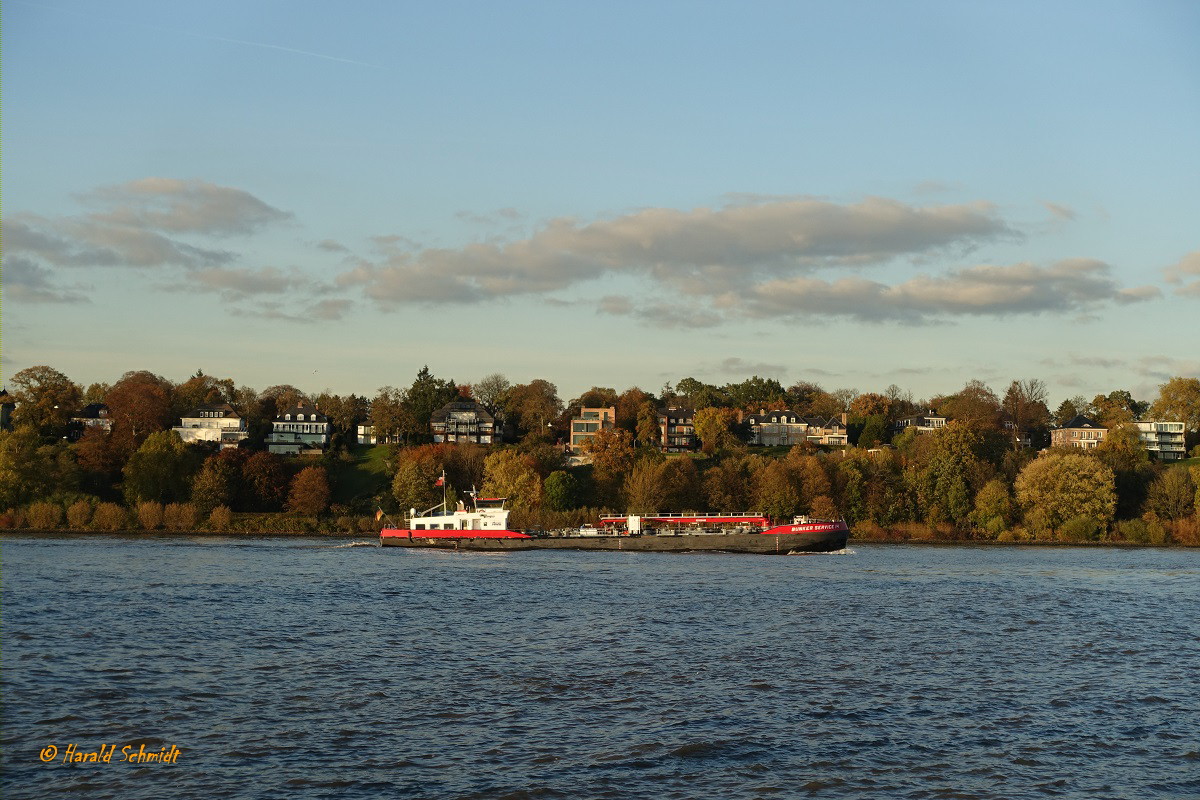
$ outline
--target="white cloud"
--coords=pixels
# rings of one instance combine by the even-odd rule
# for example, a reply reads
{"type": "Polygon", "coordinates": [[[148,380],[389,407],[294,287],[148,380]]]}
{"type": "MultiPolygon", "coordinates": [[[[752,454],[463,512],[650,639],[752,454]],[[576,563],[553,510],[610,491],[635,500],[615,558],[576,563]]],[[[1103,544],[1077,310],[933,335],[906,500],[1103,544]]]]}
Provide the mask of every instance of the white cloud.
{"type": "MultiPolygon", "coordinates": [[[[869,198],[856,205],[840,205],[815,199],[788,199],[711,209],[646,209],[610,220],[583,223],[569,218],[554,219],[530,238],[501,244],[480,242],[453,249],[391,250],[380,263],[364,261],[338,278],[342,285],[360,285],[368,296],[384,306],[424,302],[481,302],[500,297],[558,291],[583,282],[617,274],[643,276],[687,294],[715,296],[754,281],[832,266],[860,266],[936,252],[965,252],[988,240],[1019,237],[987,204],[915,207],[884,198],[869,198]]],[[[394,249],[399,240],[390,237],[385,243],[394,249]]]]}
{"type": "Polygon", "coordinates": [[[1167,281],[1177,287],[1174,291],[1176,295],[1200,298],[1200,249],[1187,254],[1176,264],[1164,270],[1167,281]]]}
{"type": "Polygon", "coordinates": [[[290,219],[292,215],[274,208],[246,191],[197,180],[151,177],[113,186],[102,187],[80,196],[85,203],[103,208],[89,217],[96,223],[167,232],[172,234],[195,233],[210,235],[248,235],[268,225],[290,219]]]}

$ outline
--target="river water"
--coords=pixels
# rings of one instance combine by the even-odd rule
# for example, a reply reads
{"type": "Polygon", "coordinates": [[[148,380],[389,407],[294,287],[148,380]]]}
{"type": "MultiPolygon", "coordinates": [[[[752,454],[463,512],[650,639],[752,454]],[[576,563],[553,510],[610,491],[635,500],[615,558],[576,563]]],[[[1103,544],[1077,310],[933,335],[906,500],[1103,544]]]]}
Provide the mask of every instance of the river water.
{"type": "Polygon", "coordinates": [[[1200,798],[1200,550],[855,545],[845,553],[815,556],[537,552],[492,555],[375,548],[367,540],[102,537],[0,539],[3,568],[3,797],[10,798],[406,797],[411,798],[1159,798],[1200,798]],[[127,753],[179,751],[173,763],[121,761],[127,753]],[[104,746],[115,745],[110,763],[63,763],[104,746]]]}

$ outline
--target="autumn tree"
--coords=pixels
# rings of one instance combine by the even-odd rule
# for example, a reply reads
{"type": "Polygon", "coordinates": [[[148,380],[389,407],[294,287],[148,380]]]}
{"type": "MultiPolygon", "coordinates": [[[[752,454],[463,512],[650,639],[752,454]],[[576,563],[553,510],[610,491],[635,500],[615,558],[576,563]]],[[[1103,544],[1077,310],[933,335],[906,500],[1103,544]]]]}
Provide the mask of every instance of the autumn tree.
{"type": "Polygon", "coordinates": [[[1200,379],[1195,378],[1174,377],[1160,386],[1158,396],[1149,410],[1149,416],[1156,420],[1173,421],[1182,421],[1188,431],[1200,431],[1200,379]]]}
{"type": "Polygon", "coordinates": [[[1087,517],[1105,525],[1113,519],[1116,507],[1116,496],[1113,471],[1098,459],[1079,453],[1051,451],[1027,465],[1018,476],[1015,487],[1017,500],[1029,521],[1031,515],[1038,515],[1043,524],[1052,529],[1058,529],[1067,521],[1078,516],[1087,517]]]}
{"type": "Polygon", "coordinates": [[[236,390],[234,381],[228,378],[220,379],[204,374],[202,370],[197,370],[196,374],[173,389],[173,417],[181,417],[201,405],[231,403],[236,399],[236,390]]]}
{"type": "Polygon", "coordinates": [[[490,413],[494,416],[502,411],[504,396],[511,387],[511,383],[502,373],[491,373],[472,384],[472,393],[475,399],[490,413]]]}
{"type": "Polygon", "coordinates": [[[615,403],[616,411],[616,424],[633,434],[639,440],[638,431],[642,408],[649,403],[652,412],[655,408],[653,397],[638,387],[634,386],[621,393],[617,398],[615,403]]]}
{"type": "Polygon", "coordinates": [[[935,403],[940,413],[953,420],[980,430],[1000,428],[1000,418],[1001,404],[995,393],[983,382],[974,379],[967,382],[962,390],[935,403]]]}
{"type": "Polygon", "coordinates": [[[506,449],[496,451],[488,456],[485,462],[484,494],[493,497],[507,497],[511,508],[528,511],[540,507],[542,499],[542,480],[528,458],[516,450],[506,449]]]}
{"type": "Polygon", "coordinates": [[[625,508],[629,513],[647,514],[665,510],[666,488],[661,478],[661,464],[652,459],[640,459],[626,476],[623,485],[623,492],[625,499],[625,508]]]}
{"type": "Polygon", "coordinates": [[[1013,380],[1007,389],[1001,405],[1003,410],[1008,416],[1013,426],[1011,441],[1013,450],[1020,449],[1020,434],[1037,429],[1044,429],[1049,421],[1049,413],[1046,402],[1048,395],[1045,383],[1038,378],[1020,380],[1013,380]]]}
{"type": "Polygon", "coordinates": [[[141,446],[151,434],[168,430],[176,421],[172,408],[172,387],[169,381],[148,371],[127,371],[107,394],[114,444],[121,453],[129,454],[141,446]]]}
{"type": "Polygon", "coordinates": [[[248,489],[251,510],[260,511],[280,511],[286,501],[290,482],[288,471],[281,456],[264,450],[250,454],[242,466],[242,484],[248,489]]]}
{"type": "Polygon", "coordinates": [[[633,466],[635,455],[631,436],[628,431],[619,428],[605,429],[590,437],[581,446],[583,450],[591,459],[593,467],[593,482],[602,504],[619,505],[619,496],[625,477],[633,466]]]}
{"type": "Polygon", "coordinates": [[[520,435],[543,439],[547,438],[548,427],[563,412],[563,405],[557,394],[557,388],[554,384],[542,379],[535,379],[529,383],[513,386],[505,396],[505,418],[508,423],[515,424],[520,435]]]}
{"type": "Polygon", "coordinates": [[[390,386],[385,386],[380,388],[375,398],[371,401],[368,419],[377,442],[393,442],[397,437],[411,435],[417,432],[417,423],[411,412],[405,403],[405,392],[390,386]]]}
{"type": "Polygon", "coordinates": [[[40,436],[50,439],[57,439],[66,435],[69,419],[82,407],[82,389],[64,374],[48,366],[27,367],[13,375],[11,381],[14,388],[12,398],[16,405],[12,420],[14,427],[29,426],[40,436]]]}
{"type": "Polygon", "coordinates": [[[697,435],[701,439],[703,451],[708,454],[737,445],[737,440],[732,430],[737,421],[737,413],[732,409],[726,408],[708,407],[695,411],[694,426],[697,435]]]}
{"type": "Polygon", "coordinates": [[[699,410],[715,406],[722,407],[729,405],[729,400],[723,391],[714,386],[700,381],[690,376],[679,381],[674,388],[674,394],[692,409],[699,410]]]}
{"type": "Polygon", "coordinates": [[[789,520],[800,511],[801,496],[791,473],[783,460],[771,460],[756,476],[754,492],[754,505],[777,521],[789,520]]]}
{"type": "Polygon", "coordinates": [[[326,472],[321,466],[311,466],[303,469],[295,477],[292,482],[287,504],[288,510],[310,515],[322,514],[328,507],[331,493],[326,472]]]}
{"type": "Polygon", "coordinates": [[[658,478],[664,489],[662,510],[671,511],[697,510],[702,507],[702,480],[693,458],[685,455],[666,459],[659,468],[658,478]]]}

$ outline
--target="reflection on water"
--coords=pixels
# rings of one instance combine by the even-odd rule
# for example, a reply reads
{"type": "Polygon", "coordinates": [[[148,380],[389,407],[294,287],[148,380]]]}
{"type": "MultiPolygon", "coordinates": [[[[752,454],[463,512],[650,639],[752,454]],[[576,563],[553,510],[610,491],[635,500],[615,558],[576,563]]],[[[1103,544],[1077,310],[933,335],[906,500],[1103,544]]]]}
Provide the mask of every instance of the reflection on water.
{"type": "Polygon", "coordinates": [[[1200,657],[1200,551],[856,545],[840,554],[798,558],[544,551],[494,554],[389,549],[318,539],[18,538],[3,539],[3,793],[6,798],[72,793],[99,798],[317,797],[545,798],[972,797],[1079,796],[1125,798],[1200,796],[1200,708],[1194,688],[1200,657]],[[45,746],[130,744],[155,750],[173,745],[183,750],[176,764],[42,764],[38,754],[45,746]]]}

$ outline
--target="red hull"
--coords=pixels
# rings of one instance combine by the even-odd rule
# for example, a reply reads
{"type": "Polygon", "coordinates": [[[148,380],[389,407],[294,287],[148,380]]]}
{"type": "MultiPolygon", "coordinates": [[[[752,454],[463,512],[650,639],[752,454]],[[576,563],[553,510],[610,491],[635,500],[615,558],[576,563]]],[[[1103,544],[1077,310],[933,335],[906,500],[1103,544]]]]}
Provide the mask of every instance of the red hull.
{"type": "Polygon", "coordinates": [[[468,538],[477,539],[528,539],[533,537],[523,533],[507,530],[429,530],[391,529],[385,528],[380,533],[381,539],[393,538],[400,539],[464,539],[468,538]]]}
{"type": "Polygon", "coordinates": [[[764,535],[798,534],[831,532],[848,531],[848,526],[842,521],[834,522],[812,522],[780,525],[760,532],[764,535]]]}

